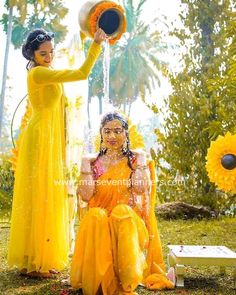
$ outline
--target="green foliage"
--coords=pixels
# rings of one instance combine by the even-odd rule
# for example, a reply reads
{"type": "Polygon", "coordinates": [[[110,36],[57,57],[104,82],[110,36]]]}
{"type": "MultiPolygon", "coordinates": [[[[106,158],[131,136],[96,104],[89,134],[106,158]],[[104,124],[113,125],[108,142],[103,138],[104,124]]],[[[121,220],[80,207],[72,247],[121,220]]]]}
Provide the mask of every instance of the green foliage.
{"type": "Polygon", "coordinates": [[[231,204],[224,212],[225,215],[231,217],[235,217],[236,215],[236,205],[235,204],[231,204]]]}
{"type": "MultiPolygon", "coordinates": [[[[4,106],[4,113],[2,125],[2,133],[0,139],[0,150],[2,154],[8,154],[10,150],[13,146],[12,147],[12,142],[10,134],[11,130],[10,131],[11,121],[10,111],[11,107],[10,104],[12,103],[13,99],[12,95],[12,91],[13,87],[12,88],[11,82],[7,76],[6,97],[6,102],[4,106]]],[[[19,130],[15,131],[18,132],[18,131],[19,130]]]]}
{"type": "Polygon", "coordinates": [[[169,77],[173,92],[165,102],[168,112],[163,114],[165,121],[161,129],[156,130],[157,140],[160,147],[155,157],[160,170],[159,181],[159,196],[162,201],[180,200],[207,205],[213,208],[229,207],[233,200],[231,196],[217,190],[209,181],[205,167],[205,157],[211,141],[219,135],[223,135],[228,131],[235,131],[236,113],[235,70],[236,66],[235,51],[235,15],[232,11],[233,2],[229,0],[225,1],[213,0],[195,0],[191,1],[181,0],[186,6],[181,15],[185,30],[174,30],[173,35],[179,38],[181,44],[185,50],[182,59],[183,69],[178,73],[170,73],[169,77]]]}
{"type": "MultiPolygon", "coordinates": [[[[165,63],[160,59],[160,53],[166,50],[167,46],[161,39],[159,31],[153,31],[152,28],[159,27],[157,24],[161,22],[159,19],[152,20],[152,27],[150,24],[145,24],[141,19],[141,13],[145,4],[149,4],[147,0],[139,0],[135,5],[132,0],[123,0],[119,3],[124,7],[127,21],[127,31],[115,45],[110,47],[111,62],[110,67],[110,98],[113,105],[118,107],[125,106],[129,106],[130,111],[130,105],[139,97],[144,97],[150,94],[153,87],[160,84],[160,79],[159,74],[162,68],[165,67],[165,63]]],[[[103,96],[103,73],[102,60],[100,59],[96,65],[89,79],[89,97],[98,96],[101,103],[101,99],[103,96]]]]}
{"type": "MultiPolygon", "coordinates": [[[[61,22],[67,14],[68,9],[63,6],[63,0],[49,1],[45,6],[45,1],[27,0],[22,0],[22,5],[14,7],[15,12],[13,16],[12,23],[13,25],[11,41],[15,48],[19,48],[22,44],[31,30],[35,28],[45,28],[46,30],[55,32],[55,42],[57,43],[63,41],[67,32],[66,26],[62,25],[61,22]]],[[[8,17],[8,13],[3,13],[1,17],[0,22],[3,26],[3,30],[7,35],[7,28],[9,19],[8,17]]],[[[9,4],[6,0],[5,5],[6,9],[9,10],[9,4]]]]}
{"type": "Polygon", "coordinates": [[[6,106],[4,109],[3,125],[2,132],[0,139],[0,150],[2,153],[6,153],[9,152],[9,151],[12,146],[12,145],[9,134],[9,130],[10,122],[9,121],[8,110],[6,106]]]}
{"type": "Polygon", "coordinates": [[[153,116],[141,122],[137,125],[137,129],[139,133],[143,138],[144,144],[145,142],[145,149],[148,151],[153,148],[156,144],[156,136],[154,132],[153,133],[153,129],[158,127],[159,126],[160,126],[159,118],[157,116],[153,116]]]}
{"type": "Polygon", "coordinates": [[[9,156],[1,156],[0,161],[0,207],[1,211],[3,209],[10,208],[11,206],[13,192],[14,180],[14,174],[12,170],[11,171],[12,166],[10,162],[9,161],[9,156]]]}

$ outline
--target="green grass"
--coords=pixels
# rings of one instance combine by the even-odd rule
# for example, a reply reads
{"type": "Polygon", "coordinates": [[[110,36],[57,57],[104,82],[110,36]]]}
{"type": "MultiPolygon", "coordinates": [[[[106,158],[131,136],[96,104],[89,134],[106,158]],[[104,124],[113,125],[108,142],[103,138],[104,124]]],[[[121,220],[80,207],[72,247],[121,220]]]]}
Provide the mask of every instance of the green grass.
{"type": "MultiPolygon", "coordinates": [[[[165,259],[168,251],[167,244],[181,244],[224,245],[236,251],[236,218],[224,218],[219,219],[196,221],[184,220],[170,221],[159,220],[159,227],[165,259]]],[[[81,294],[81,292],[72,291],[69,287],[64,286],[60,281],[68,277],[68,269],[63,272],[56,280],[39,280],[26,278],[19,275],[16,270],[9,270],[6,263],[7,244],[9,231],[9,223],[1,221],[0,226],[0,294],[8,295],[23,294],[58,294],[62,295],[69,294],[81,294]]],[[[222,277],[219,273],[219,267],[203,267],[186,267],[185,284],[185,288],[177,288],[173,290],[159,291],[148,291],[140,286],[137,290],[138,294],[148,295],[164,294],[168,295],[177,294],[202,295],[208,294],[217,295],[223,294],[230,295],[236,294],[236,290],[233,287],[233,269],[229,267],[226,270],[226,275],[222,277]]]]}
{"type": "Polygon", "coordinates": [[[9,210],[11,208],[12,200],[12,195],[11,197],[10,193],[8,193],[5,191],[0,189],[0,208],[7,208],[9,210]]]}

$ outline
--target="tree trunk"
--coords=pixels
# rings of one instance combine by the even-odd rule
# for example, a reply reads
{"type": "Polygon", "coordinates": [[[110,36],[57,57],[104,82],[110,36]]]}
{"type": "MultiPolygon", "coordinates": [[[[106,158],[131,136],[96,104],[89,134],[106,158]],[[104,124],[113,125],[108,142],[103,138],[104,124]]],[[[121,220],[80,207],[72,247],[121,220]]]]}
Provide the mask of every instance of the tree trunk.
{"type": "Polygon", "coordinates": [[[128,117],[130,117],[131,110],[132,104],[132,102],[130,102],[128,106],[128,117]]]}
{"type": "MultiPolygon", "coordinates": [[[[200,46],[202,47],[202,68],[204,72],[207,72],[211,63],[211,60],[214,55],[214,44],[212,38],[215,23],[213,17],[206,14],[206,16],[200,21],[199,26],[201,30],[202,37],[200,46]]],[[[208,10],[211,10],[211,0],[205,0],[205,4],[208,10]]]]}
{"type": "Polygon", "coordinates": [[[12,33],[12,27],[13,11],[13,7],[10,7],[9,11],[8,20],[7,36],[5,52],[4,61],[3,71],[2,82],[1,96],[0,107],[0,137],[2,137],[3,123],[4,102],[5,96],[6,85],[7,75],[7,69],[9,52],[11,39],[12,33]]]}
{"type": "Polygon", "coordinates": [[[99,115],[103,114],[102,113],[102,107],[103,109],[102,101],[102,97],[100,96],[98,96],[99,104],[99,115]]]}
{"type": "Polygon", "coordinates": [[[123,105],[123,110],[126,115],[126,106],[127,106],[125,102],[123,105]]]}

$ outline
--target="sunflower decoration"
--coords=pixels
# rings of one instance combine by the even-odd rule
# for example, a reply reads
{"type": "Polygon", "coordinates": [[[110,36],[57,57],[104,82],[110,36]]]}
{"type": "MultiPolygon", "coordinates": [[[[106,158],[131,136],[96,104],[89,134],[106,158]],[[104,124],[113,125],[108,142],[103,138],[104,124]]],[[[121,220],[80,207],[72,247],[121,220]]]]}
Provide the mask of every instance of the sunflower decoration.
{"type": "MultiPolygon", "coordinates": [[[[145,146],[143,138],[141,134],[139,133],[135,124],[132,124],[131,120],[129,119],[128,118],[129,132],[130,144],[130,148],[131,150],[140,149],[144,149],[145,146]]],[[[101,137],[99,133],[95,138],[94,144],[96,153],[97,152],[99,152],[100,147],[101,137]]],[[[124,114],[121,115],[125,116],[124,114]]]]}
{"type": "Polygon", "coordinates": [[[226,192],[234,193],[236,190],[236,135],[232,135],[229,131],[225,136],[220,136],[214,141],[212,141],[206,157],[207,162],[206,165],[207,172],[211,182],[215,183],[218,188],[226,192]]]}

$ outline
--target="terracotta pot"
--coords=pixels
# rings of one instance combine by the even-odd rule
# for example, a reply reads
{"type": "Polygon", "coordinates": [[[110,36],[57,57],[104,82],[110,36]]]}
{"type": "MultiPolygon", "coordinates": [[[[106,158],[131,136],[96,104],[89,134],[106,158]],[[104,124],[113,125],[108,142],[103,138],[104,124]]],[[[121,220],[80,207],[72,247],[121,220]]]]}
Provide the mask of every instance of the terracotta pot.
{"type": "Polygon", "coordinates": [[[90,0],[85,3],[81,8],[79,12],[79,23],[82,33],[89,37],[93,38],[94,33],[98,28],[102,28],[109,37],[114,40],[118,40],[126,29],[126,21],[125,17],[124,12],[121,6],[112,1],[106,1],[90,0]]]}

